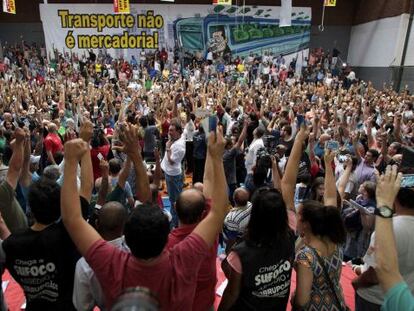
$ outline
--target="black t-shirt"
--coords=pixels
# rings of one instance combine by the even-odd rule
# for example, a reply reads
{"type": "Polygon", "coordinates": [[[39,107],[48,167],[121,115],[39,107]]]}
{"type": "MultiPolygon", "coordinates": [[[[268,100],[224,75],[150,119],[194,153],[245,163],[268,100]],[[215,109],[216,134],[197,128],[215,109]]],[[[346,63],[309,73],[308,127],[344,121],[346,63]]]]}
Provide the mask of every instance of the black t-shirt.
{"type": "Polygon", "coordinates": [[[290,293],[291,275],[294,258],[294,234],[290,232],[283,246],[270,248],[256,245],[249,241],[243,240],[234,246],[233,249],[238,255],[240,259],[242,267],[242,278],[240,294],[237,300],[230,310],[286,310],[288,300],[290,293]]]}
{"type": "MultiPolygon", "coordinates": [[[[61,220],[40,231],[34,231],[29,228],[13,234],[8,237],[2,244],[6,257],[6,266],[10,273],[23,289],[26,297],[27,303],[26,311],[35,310],[75,310],[72,300],[74,276],[75,266],[80,256],[61,220]]],[[[80,197],[83,212],[88,209],[88,203],[85,199],[80,197]]]]}

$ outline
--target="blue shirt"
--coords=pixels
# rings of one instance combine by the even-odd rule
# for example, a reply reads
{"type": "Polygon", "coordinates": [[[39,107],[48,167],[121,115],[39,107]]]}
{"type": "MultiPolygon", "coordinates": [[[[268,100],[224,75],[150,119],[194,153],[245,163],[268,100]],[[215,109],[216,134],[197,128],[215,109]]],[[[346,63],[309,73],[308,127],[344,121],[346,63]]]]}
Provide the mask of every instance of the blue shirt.
{"type": "Polygon", "coordinates": [[[414,309],[414,298],[410,290],[405,282],[400,282],[393,287],[386,293],[384,301],[381,307],[381,311],[398,311],[396,310],[413,311],[414,309]]]}

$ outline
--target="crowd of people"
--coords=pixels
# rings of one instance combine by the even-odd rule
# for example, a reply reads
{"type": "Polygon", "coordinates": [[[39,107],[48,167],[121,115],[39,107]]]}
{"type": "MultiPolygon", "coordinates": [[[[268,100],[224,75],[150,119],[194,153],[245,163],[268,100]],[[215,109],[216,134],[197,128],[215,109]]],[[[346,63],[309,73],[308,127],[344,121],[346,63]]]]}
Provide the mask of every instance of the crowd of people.
{"type": "MultiPolygon", "coordinates": [[[[410,238],[414,228],[414,196],[413,163],[414,127],[413,97],[406,87],[400,94],[385,84],[381,89],[356,78],[354,71],[339,64],[337,52],[314,49],[299,67],[294,57],[288,64],[283,55],[274,55],[270,52],[225,60],[210,52],[204,57],[199,53],[188,63],[165,49],[152,53],[142,50],[130,59],[116,59],[101,51],[81,55],[56,51],[48,56],[44,47],[18,44],[4,47],[0,60],[0,236],[1,240],[0,259],[2,270],[7,269],[24,291],[28,310],[114,310],[135,301],[145,310],[214,310],[217,278],[216,263],[219,248],[223,248],[222,269],[228,280],[218,310],[286,310],[288,303],[295,310],[347,310],[340,281],[343,262],[352,266],[356,276],[353,282],[356,310],[414,310],[414,260],[414,240],[410,238]],[[292,270],[296,272],[296,286],[291,296],[292,270]]],[[[2,297],[1,310],[7,310],[7,300],[2,297]]]]}

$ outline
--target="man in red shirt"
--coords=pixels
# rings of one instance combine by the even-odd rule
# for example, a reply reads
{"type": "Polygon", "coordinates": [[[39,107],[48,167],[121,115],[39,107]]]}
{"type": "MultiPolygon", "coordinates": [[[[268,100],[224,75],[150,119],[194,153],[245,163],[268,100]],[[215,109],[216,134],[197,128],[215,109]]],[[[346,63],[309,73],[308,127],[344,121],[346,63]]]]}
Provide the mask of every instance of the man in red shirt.
{"type": "MultiPolygon", "coordinates": [[[[175,207],[179,221],[179,226],[170,233],[167,248],[171,249],[182,241],[191,234],[198,224],[209,211],[211,207],[211,203],[210,200],[206,200],[201,192],[195,189],[190,189],[181,193],[176,202],[175,207]]],[[[215,295],[215,286],[217,281],[216,266],[216,261],[218,241],[218,236],[212,248],[211,246],[208,254],[204,259],[201,264],[197,279],[197,285],[193,305],[191,310],[210,310],[214,307],[215,295]]]]}
{"type": "MultiPolygon", "coordinates": [[[[139,286],[146,287],[156,294],[159,298],[161,310],[191,310],[196,289],[198,271],[201,263],[215,242],[218,234],[221,230],[228,205],[227,188],[222,159],[225,143],[221,127],[215,136],[213,132],[209,138],[208,154],[206,162],[206,171],[211,171],[211,175],[205,179],[205,186],[207,193],[214,193],[211,210],[208,214],[182,242],[177,244],[170,250],[166,249],[169,231],[169,223],[167,218],[161,210],[148,205],[143,205],[133,210],[125,226],[124,232],[126,243],[132,253],[126,253],[103,240],[99,233],[82,218],[76,182],[76,171],[79,161],[85,156],[90,157],[87,144],[78,139],[70,141],[65,145],[65,179],[62,187],[61,198],[62,219],[74,243],[94,271],[103,289],[107,310],[111,308],[116,299],[125,288],[139,286]]],[[[137,180],[137,192],[145,193],[139,201],[145,202],[150,199],[149,183],[141,155],[138,140],[138,132],[135,127],[127,125],[123,135],[123,150],[134,164],[137,180]]]]}
{"type": "Polygon", "coordinates": [[[166,48],[162,48],[161,52],[159,54],[161,68],[161,72],[164,68],[166,63],[167,63],[168,57],[168,52],[164,49],[166,48]]]}
{"type": "Polygon", "coordinates": [[[49,123],[47,127],[48,133],[48,134],[44,140],[44,146],[46,151],[48,162],[48,164],[53,164],[53,165],[57,164],[55,160],[55,155],[59,152],[63,152],[63,145],[59,135],[57,133],[57,126],[53,123],[49,123]]]}

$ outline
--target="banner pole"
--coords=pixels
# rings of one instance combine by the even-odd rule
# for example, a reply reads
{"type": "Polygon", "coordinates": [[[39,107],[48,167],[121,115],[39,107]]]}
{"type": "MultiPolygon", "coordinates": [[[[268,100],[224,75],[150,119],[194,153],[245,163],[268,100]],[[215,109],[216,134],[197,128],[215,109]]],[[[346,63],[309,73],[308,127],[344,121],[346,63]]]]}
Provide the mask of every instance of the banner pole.
{"type": "Polygon", "coordinates": [[[323,4],[322,18],[321,23],[318,27],[319,31],[323,32],[324,30],[324,26],[325,10],[326,6],[325,5],[325,0],[322,0],[323,4]]]}

